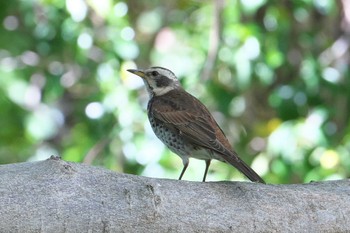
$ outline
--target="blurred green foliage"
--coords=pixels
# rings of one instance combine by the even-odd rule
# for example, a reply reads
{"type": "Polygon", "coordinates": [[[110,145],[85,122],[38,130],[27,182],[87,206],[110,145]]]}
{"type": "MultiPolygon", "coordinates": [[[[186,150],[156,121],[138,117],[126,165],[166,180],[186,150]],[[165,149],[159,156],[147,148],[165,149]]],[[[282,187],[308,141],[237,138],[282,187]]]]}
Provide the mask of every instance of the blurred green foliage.
{"type": "MultiPolygon", "coordinates": [[[[293,183],[349,177],[350,171],[349,149],[350,145],[349,117],[350,97],[349,56],[350,36],[350,5],[345,1],[315,0],[287,1],[247,0],[207,1],[174,1],[54,0],[4,1],[0,10],[0,115],[1,119],[0,142],[0,164],[47,159],[51,154],[60,155],[67,160],[104,166],[115,171],[158,177],[177,178],[182,167],[181,160],[166,149],[154,135],[149,125],[145,111],[148,98],[141,80],[125,71],[129,68],[141,67],[145,68],[154,65],[167,67],[176,73],[186,89],[204,102],[209,108],[242,158],[247,162],[270,183],[293,183]]],[[[214,162],[207,180],[242,179],[241,175],[233,168],[220,162],[214,162]]],[[[204,171],[204,162],[192,160],[184,179],[200,180],[204,171]]]]}

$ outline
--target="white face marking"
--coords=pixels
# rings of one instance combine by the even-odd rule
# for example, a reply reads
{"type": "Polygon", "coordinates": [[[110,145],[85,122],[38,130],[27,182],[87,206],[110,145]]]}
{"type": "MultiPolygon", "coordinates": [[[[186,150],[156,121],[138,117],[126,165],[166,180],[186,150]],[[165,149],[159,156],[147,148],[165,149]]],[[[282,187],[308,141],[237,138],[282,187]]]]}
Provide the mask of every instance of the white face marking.
{"type": "Polygon", "coordinates": [[[153,91],[156,96],[160,96],[167,93],[172,90],[176,88],[173,86],[166,86],[168,87],[154,88],[153,91]]]}
{"type": "Polygon", "coordinates": [[[145,70],[144,71],[146,75],[144,79],[147,89],[151,96],[153,95],[158,96],[164,95],[165,94],[174,89],[179,88],[180,88],[180,84],[176,76],[169,70],[163,68],[157,67],[153,67],[145,70]],[[159,86],[161,78],[165,82],[160,86],[159,86]]]}

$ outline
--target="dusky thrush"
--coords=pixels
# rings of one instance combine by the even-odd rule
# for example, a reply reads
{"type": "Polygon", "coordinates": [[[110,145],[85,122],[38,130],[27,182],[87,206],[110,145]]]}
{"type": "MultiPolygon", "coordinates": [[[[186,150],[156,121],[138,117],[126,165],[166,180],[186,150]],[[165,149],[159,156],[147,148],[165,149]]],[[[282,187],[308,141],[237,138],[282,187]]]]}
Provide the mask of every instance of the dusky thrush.
{"type": "Polygon", "coordinates": [[[211,160],[214,159],[231,164],[235,167],[253,182],[265,183],[263,179],[251,168],[242,160],[238,156],[232,148],[228,140],[207,108],[196,98],[184,90],[174,73],[166,68],[158,67],[152,67],[144,70],[140,69],[129,69],[128,71],[142,78],[144,82],[150,97],[147,109],[149,121],[154,132],[159,139],[172,151],[181,157],[184,166],[179,178],[181,180],[189,164],[189,158],[193,158],[205,160],[206,164],[203,181],[205,181],[211,160]]]}

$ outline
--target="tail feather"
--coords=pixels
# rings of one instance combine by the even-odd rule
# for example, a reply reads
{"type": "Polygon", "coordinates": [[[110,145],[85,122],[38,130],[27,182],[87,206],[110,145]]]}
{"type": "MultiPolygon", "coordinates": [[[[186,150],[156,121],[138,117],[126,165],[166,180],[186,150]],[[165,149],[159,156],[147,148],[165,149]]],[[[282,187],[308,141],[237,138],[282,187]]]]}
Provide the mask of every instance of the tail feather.
{"type": "Polygon", "coordinates": [[[229,153],[220,153],[221,157],[227,162],[238,169],[241,172],[252,181],[255,182],[257,182],[265,184],[265,181],[250,167],[242,160],[241,160],[235,152],[231,151],[226,151],[229,153]]]}

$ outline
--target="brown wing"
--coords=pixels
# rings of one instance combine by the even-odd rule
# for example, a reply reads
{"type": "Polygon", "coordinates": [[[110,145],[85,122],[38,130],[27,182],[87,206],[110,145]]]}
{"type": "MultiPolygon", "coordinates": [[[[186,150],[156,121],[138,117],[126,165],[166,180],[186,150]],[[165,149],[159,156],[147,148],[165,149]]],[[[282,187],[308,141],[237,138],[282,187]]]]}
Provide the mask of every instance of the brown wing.
{"type": "Polygon", "coordinates": [[[199,146],[213,150],[221,150],[217,153],[224,153],[224,146],[217,139],[217,131],[220,130],[212,116],[203,104],[202,104],[195,98],[186,92],[180,92],[170,92],[163,96],[155,97],[153,105],[152,111],[153,116],[158,120],[171,125],[181,132],[182,135],[191,142],[199,146]],[[158,101],[162,103],[155,103],[158,101]]]}
{"type": "Polygon", "coordinates": [[[205,106],[197,99],[186,92],[177,90],[176,92],[172,91],[163,96],[154,97],[153,102],[152,113],[155,118],[175,128],[189,141],[195,145],[211,150],[221,155],[222,158],[229,163],[237,168],[251,180],[263,183],[265,182],[246,164],[238,156],[231,148],[230,144],[212,116],[205,106]]]}

